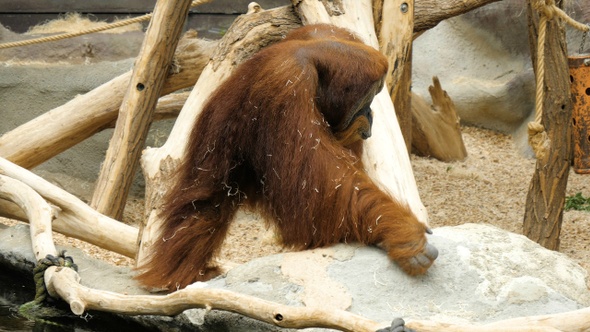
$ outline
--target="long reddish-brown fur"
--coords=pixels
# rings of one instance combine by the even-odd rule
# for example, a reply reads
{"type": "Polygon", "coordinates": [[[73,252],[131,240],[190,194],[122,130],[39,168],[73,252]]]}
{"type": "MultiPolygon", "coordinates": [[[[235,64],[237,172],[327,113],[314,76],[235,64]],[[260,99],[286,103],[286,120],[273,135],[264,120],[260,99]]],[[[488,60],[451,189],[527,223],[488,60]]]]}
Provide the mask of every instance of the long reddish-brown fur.
{"type": "Polygon", "coordinates": [[[346,130],[356,130],[352,117],[360,102],[369,102],[380,87],[387,69],[387,60],[376,50],[363,44],[349,31],[326,25],[314,25],[296,30],[280,42],[264,49],[243,64],[213,93],[193,128],[185,157],[178,171],[176,182],[165,198],[161,216],[164,220],[160,241],[155,242],[150,256],[137,279],[146,286],[156,287],[181,288],[195,281],[208,279],[220,273],[212,261],[226,236],[229,224],[238,208],[243,205],[258,209],[266,219],[274,222],[284,245],[300,249],[321,247],[341,242],[357,242],[380,245],[409,274],[425,273],[434,258],[424,264],[417,264],[415,258],[426,250],[425,226],[419,222],[407,206],[398,202],[380,190],[365,173],[359,158],[358,138],[350,140],[351,133],[340,134],[348,140],[340,143],[334,134],[346,130]],[[346,121],[348,128],[339,128],[346,121]]]}

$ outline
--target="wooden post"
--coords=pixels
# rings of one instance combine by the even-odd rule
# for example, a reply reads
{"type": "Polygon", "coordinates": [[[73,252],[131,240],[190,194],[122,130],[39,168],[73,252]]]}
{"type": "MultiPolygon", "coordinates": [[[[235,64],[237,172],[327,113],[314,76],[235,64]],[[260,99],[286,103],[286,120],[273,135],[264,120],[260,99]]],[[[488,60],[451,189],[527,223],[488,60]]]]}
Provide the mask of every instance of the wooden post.
{"type": "Polygon", "coordinates": [[[155,106],[171,63],[191,2],[190,0],[173,1],[169,0],[159,0],[156,4],[153,17],[150,23],[125,96],[119,114],[116,127],[97,181],[91,205],[100,212],[116,219],[121,219],[127,197],[153,116],[155,106]]]}
{"type": "MultiPolygon", "coordinates": [[[[572,156],[571,125],[572,106],[566,48],[564,23],[557,17],[547,22],[544,58],[545,62],[543,112],[542,120],[548,140],[546,141],[548,145],[543,154],[537,159],[535,172],[531,181],[526,201],[526,208],[524,218],[523,231],[526,236],[547,248],[555,250],[559,249],[559,238],[562,221],[566,188],[572,156]]],[[[529,33],[534,65],[539,59],[535,59],[539,22],[538,13],[534,10],[530,0],[528,0],[529,33]]],[[[556,1],[557,6],[562,6],[562,1],[556,1]]]]}
{"type": "Polygon", "coordinates": [[[389,59],[389,69],[386,79],[388,91],[394,104],[395,112],[408,153],[411,149],[411,139],[412,119],[410,90],[411,84],[411,58],[412,38],[414,26],[414,0],[377,0],[373,2],[375,26],[379,40],[380,51],[389,59]]]}
{"type": "Polygon", "coordinates": [[[410,45],[409,55],[403,68],[401,68],[402,72],[400,79],[397,84],[398,84],[397,92],[393,98],[394,108],[406,146],[409,154],[412,150],[413,121],[411,84],[412,82],[412,45],[410,45]]]}
{"type": "Polygon", "coordinates": [[[381,15],[380,30],[377,32],[379,40],[379,45],[380,51],[389,59],[389,71],[386,77],[386,83],[390,94],[394,100],[399,87],[398,83],[402,75],[406,62],[410,59],[414,21],[414,1],[410,0],[383,0],[383,7],[381,15]]]}

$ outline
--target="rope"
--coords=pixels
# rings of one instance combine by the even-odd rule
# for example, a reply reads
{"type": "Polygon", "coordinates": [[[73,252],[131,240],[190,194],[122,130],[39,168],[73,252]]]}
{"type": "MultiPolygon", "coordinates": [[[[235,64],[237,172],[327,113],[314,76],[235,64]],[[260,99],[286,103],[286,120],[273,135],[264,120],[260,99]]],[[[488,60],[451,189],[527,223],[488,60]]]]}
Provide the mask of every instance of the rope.
{"type": "Polygon", "coordinates": [[[536,87],[535,114],[535,120],[528,124],[529,143],[533,149],[538,159],[544,159],[549,148],[550,142],[542,123],[543,113],[544,87],[545,69],[545,50],[546,30],[547,22],[555,17],[559,17],[575,28],[587,33],[590,29],[590,25],[585,25],[574,20],[570,17],[562,10],[555,5],[555,0],[537,0],[532,3],[534,9],[540,12],[539,27],[539,33],[537,42],[536,87]]]}
{"type": "Polygon", "coordinates": [[[45,272],[49,267],[54,266],[71,268],[78,272],[78,267],[74,262],[72,257],[65,255],[66,251],[62,250],[57,257],[52,255],[48,255],[44,258],[39,260],[33,270],[34,276],[33,276],[36,289],[35,297],[33,301],[28,302],[24,304],[19,308],[19,312],[22,316],[32,320],[41,320],[45,323],[53,323],[42,318],[57,317],[62,317],[66,315],[62,310],[46,305],[49,295],[45,284],[44,277],[45,272]]]}
{"type": "Polygon", "coordinates": [[[65,250],[62,250],[58,256],[48,255],[44,258],[39,261],[33,271],[34,273],[34,280],[36,288],[36,293],[35,298],[32,302],[39,303],[44,302],[49,295],[45,286],[44,279],[44,274],[47,269],[52,266],[69,267],[77,271],[78,269],[76,264],[74,264],[72,256],[65,256],[65,250]]]}
{"type": "MultiPolygon", "coordinates": [[[[145,15],[121,21],[116,22],[99,27],[83,30],[76,32],[44,37],[14,42],[0,44],[0,49],[3,49],[31,45],[41,43],[61,40],[98,32],[116,28],[140,22],[150,20],[154,13],[150,13],[145,15]]],[[[190,7],[194,7],[212,1],[210,0],[196,0],[191,3],[190,7]]]]}

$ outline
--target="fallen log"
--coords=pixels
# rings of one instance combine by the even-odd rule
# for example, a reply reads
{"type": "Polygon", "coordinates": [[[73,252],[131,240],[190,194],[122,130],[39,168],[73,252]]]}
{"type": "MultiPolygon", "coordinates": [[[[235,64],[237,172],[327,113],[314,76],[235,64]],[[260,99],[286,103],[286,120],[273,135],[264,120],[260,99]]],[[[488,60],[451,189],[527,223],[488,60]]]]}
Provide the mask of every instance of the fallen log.
{"type": "Polygon", "coordinates": [[[346,311],[326,308],[289,306],[226,290],[190,287],[176,291],[167,295],[125,295],[101,290],[91,289],[80,284],[78,275],[73,269],[64,269],[58,270],[54,267],[50,267],[45,274],[45,282],[50,295],[61,298],[70,304],[70,308],[74,314],[81,315],[88,310],[98,310],[123,314],[142,315],[163,315],[172,316],[192,308],[214,309],[235,312],[277,326],[288,328],[327,328],[353,332],[374,332],[386,325],[346,311]]]}

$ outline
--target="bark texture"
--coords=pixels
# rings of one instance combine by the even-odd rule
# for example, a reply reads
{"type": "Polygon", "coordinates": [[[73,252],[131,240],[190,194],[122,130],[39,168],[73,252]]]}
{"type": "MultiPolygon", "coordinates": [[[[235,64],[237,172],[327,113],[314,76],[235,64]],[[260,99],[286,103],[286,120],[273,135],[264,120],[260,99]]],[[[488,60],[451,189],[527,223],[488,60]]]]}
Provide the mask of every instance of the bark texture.
{"type": "MultiPolygon", "coordinates": [[[[564,23],[556,18],[547,22],[544,59],[545,72],[544,76],[543,123],[547,137],[547,147],[544,154],[537,161],[535,171],[531,181],[526,201],[526,207],[523,226],[523,233],[532,240],[549,249],[555,250],[559,249],[559,239],[562,223],[566,189],[572,157],[572,136],[571,117],[573,106],[570,94],[570,86],[564,23]]],[[[536,49],[539,25],[538,13],[531,6],[531,0],[528,5],[530,44],[533,45],[531,54],[536,54],[536,49]]],[[[533,57],[533,64],[540,60],[533,57]]],[[[561,7],[564,4],[560,1],[556,3],[561,7]]]]}

